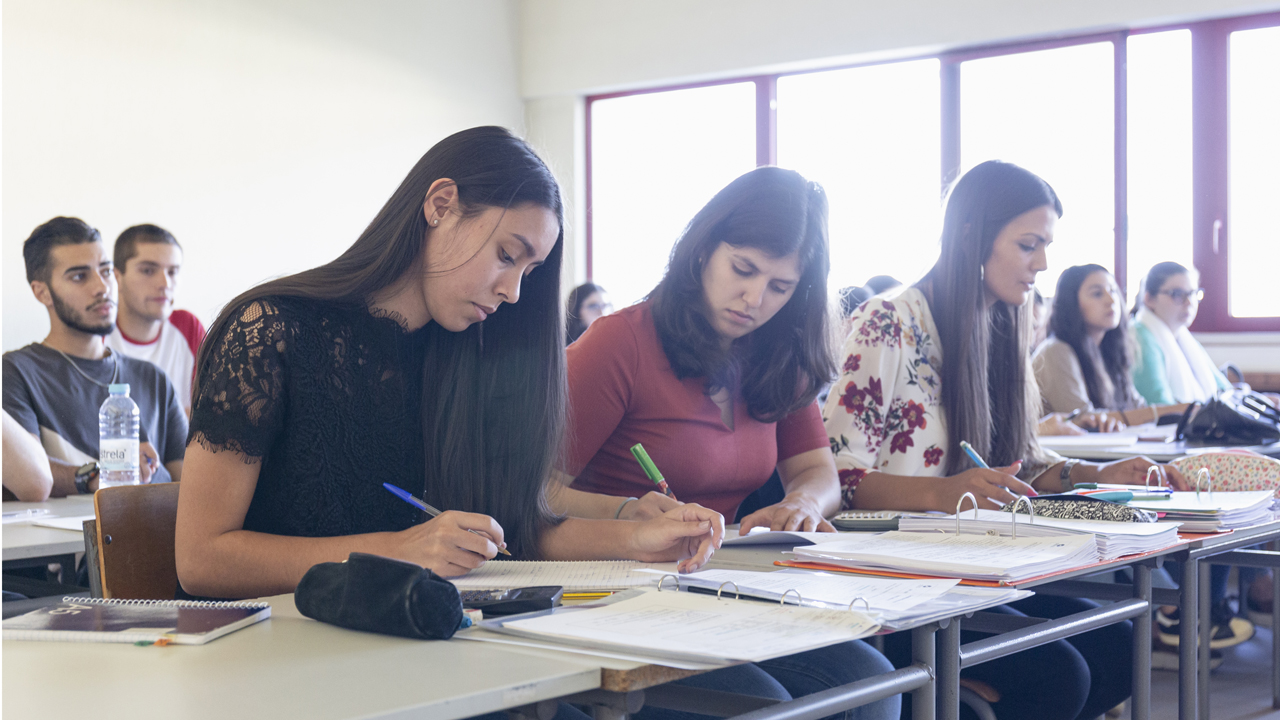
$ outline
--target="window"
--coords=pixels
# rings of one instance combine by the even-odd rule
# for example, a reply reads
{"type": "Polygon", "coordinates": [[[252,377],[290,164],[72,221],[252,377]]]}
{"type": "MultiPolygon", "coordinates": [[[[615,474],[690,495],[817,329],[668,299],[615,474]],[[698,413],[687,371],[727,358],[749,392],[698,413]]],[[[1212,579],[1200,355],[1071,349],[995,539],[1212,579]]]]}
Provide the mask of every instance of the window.
{"type": "Polygon", "coordinates": [[[936,260],[942,183],[988,158],[1014,162],[1045,178],[1060,195],[1065,208],[1039,289],[1052,296],[1058,276],[1068,266],[1095,262],[1113,270],[1132,304],[1144,273],[1155,263],[1169,259],[1197,269],[1206,292],[1193,331],[1280,331],[1280,300],[1271,278],[1280,263],[1280,227],[1269,213],[1280,187],[1280,11],[1264,14],[956,51],[889,63],[748,78],[694,88],[588,98],[588,275],[613,290],[619,305],[650,291],[681,228],[717,189],[759,162],[791,167],[825,186],[830,203],[831,290],[864,283],[871,275],[890,274],[910,284],[936,260]],[[652,204],[653,187],[663,187],[667,203],[652,204]]]}
{"type": "Polygon", "coordinates": [[[1280,296],[1275,289],[1275,273],[1280,264],[1280,230],[1275,211],[1280,192],[1280,86],[1280,26],[1234,32],[1230,37],[1229,206],[1229,243],[1230,313],[1238,317],[1280,316],[1280,296]]]}
{"type": "Polygon", "coordinates": [[[1130,303],[1137,298],[1143,276],[1156,262],[1173,261],[1188,267],[1193,267],[1192,206],[1191,40],[1189,30],[1180,30],[1129,37],[1127,48],[1127,189],[1128,227],[1126,287],[1130,303]]]}
{"type": "Polygon", "coordinates": [[[1114,255],[1114,46],[1109,41],[971,60],[961,64],[961,158],[964,171],[986,160],[997,159],[1016,163],[1046,180],[1056,190],[1064,207],[1064,216],[1057,222],[1054,242],[1048,253],[1049,269],[1038,276],[1037,285],[1044,296],[1053,296],[1058,276],[1069,266],[1093,262],[1112,267],[1114,255]]]}
{"type": "Polygon", "coordinates": [[[832,268],[829,283],[830,290],[862,284],[872,276],[886,274],[908,282],[923,275],[936,259],[940,221],[939,155],[940,151],[939,64],[935,59],[781,77],[777,83],[777,163],[823,185],[829,200],[829,226],[832,268]]]}
{"type": "Polygon", "coordinates": [[[755,83],[747,82],[595,100],[591,105],[591,200],[592,280],[607,289],[615,305],[621,308],[643,298],[661,279],[671,247],[694,214],[729,181],[756,166],[755,137],[755,83]]]}

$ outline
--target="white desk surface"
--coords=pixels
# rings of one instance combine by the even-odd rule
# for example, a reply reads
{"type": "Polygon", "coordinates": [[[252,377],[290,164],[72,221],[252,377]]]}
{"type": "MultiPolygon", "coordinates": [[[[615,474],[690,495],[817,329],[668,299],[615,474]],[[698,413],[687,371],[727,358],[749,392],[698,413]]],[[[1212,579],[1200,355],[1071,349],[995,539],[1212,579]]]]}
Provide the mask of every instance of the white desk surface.
{"type": "Polygon", "coordinates": [[[1094,444],[1084,447],[1053,447],[1052,437],[1042,438],[1045,446],[1065,457],[1092,460],[1115,460],[1141,455],[1158,462],[1167,462],[1184,456],[1223,451],[1229,449],[1243,449],[1274,457],[1280,457],[1280,443],[1265,445],[1229,448],[1188,445],[1185,441],[1152,441],[1157,437],[1172,438],[1177,428],[1173,425],[1157,426],[1150,423],[1142,425],[1133,426],[1114,434],[1097,434],[1093,436],[1100,439],[1106,435],[1121,436],[1137,436],[1139,441],[1111,446],[1094,444]]]}
{"type": "Polygon", "coordinates": [[[602,664],[593,658],[459,640],[439,642],[411,640],[342,629],[301,617],[290,594],[271,598],[272,618],[200,646],[138,647],[129,644],[3,641],[3,715],[14,718],[161,718],[165,720],[243,718],[369,719],[374,718],[462,718],[600,688],[602,664]],[[50,682],[51,678],[67,678],[68,668],[79,668],[74,682],[50,682]]]}
{"type": "MultiPolygon", "coordinates": [[[[82,532],[37,526],[29,521],[5,523],[0,529],[3,539],[3,560],[21,560],[31,558],[81,553],[85,550],[82,532]]],[[[50,514],[41,516],[46,519],[94,514],[93,497],[89,495],[76,495],[62,498],[55,498],[42,502],[26,502],[10,501],[1,503],[4,512],[34,508],[48,509],[50,514]]]]}

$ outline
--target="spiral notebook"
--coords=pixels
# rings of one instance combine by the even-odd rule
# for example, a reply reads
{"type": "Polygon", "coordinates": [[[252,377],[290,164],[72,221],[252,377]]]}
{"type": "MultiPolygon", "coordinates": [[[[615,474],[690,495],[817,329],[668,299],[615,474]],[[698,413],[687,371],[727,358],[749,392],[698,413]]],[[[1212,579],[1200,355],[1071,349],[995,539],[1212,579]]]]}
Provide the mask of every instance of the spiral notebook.
{"type": "Polygon", "coordinates": [[[120,643],[153,642],[165,639],[174,644],[199,645],[271,617],[270,605],[264,602],[212,602],[109,599],[65,597],[60,604],[43,608],[3,621],[3,639],[73,642],[101,642],[120,643]]]}

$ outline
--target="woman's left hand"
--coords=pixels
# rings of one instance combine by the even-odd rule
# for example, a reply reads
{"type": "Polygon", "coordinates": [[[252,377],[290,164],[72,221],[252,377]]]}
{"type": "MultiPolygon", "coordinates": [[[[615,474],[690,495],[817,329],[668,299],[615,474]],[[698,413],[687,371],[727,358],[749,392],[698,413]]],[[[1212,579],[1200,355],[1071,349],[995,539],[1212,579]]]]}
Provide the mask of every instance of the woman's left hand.
{"type": "Polygon", "coordinates": [[[835,528],[825,519],[816,503],[803,496],[788,496],[778,503],[761,509],[749,515],[740,522],[739,535],[746,535],[753,527],[766,527],[774,531],[836,532],[835,528]]]}
{"type": "Polygon", "coordinates": [[[660,562],[680,560],[678,571],[684,573],[695,571],[707,562],[716,549],[720,548],[724,534],[724,518],[718,512],[692,503],[682,504],[658,517],[634,524],[636,528],[631,539],[633,552],[627,556],[646,562],[660,562]]]}
{"type": "Polygon", "coordinates": [[[1111,484],[1145,485],[1149,467],[1159,467],[1154,484],[1167,485],[1179,491],[1189,490],[1189,484],[1179,470],[1173,464],[1158,464],[1145,457],[1137,456],[1100,465],[1098,469],[1099,482],[1111,484]]]}

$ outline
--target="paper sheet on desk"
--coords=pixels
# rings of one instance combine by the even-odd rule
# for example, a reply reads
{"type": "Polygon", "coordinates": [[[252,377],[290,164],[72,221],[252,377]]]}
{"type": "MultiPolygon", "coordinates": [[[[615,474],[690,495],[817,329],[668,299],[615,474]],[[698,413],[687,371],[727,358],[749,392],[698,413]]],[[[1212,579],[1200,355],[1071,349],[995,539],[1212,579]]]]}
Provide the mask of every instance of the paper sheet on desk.
{"type": "Polygon", "coordinates": [[[839,533],[819,532],[787,531],[770,531],[759,528],[754,528],[746,535],[740,535],[736,528],[730,528],[725,530],[725,537],[721,546],[765,545],[787,545],[791,546],[829,542],[840,538],[839,533]]]}
{"type": "MultiPolygon", "coordinates": [[[[941,596],[959,584],[959,579],[932,579],[926,580],[879,578],[818,572],[794,569],[765,572],[712,569],[679,576],[681,584],[692,582],[705,589],[718,589],[723,585],[723,594],[731,598],[735,595],[733,582],[743,595],[762,596],[766,599],[780,599],[783,594],[793,590],[788,596],[793,603],[797,592],[803,601],[816,601],[844,608],[857,598],[865,599],[872,613],[902,613],[916,606],[941,596]]],[[[863,610],[863,604],[857,603],[854,608],[863,610]]]]}
{"type": "Polygon", "coordinates": [[[450,579],[459,589],[494,589],[557,585],[562,586],[566,592],[613,590],[657,584],[657,576],[637,571],[648,569],[657,570],[664,574],[677,574],[676,563],[645,563],[629,561],[506,561],[492,560],[465,575],[450,579]]]}
{"type": "Polygon", "coordinates": [[[34,525],[78,532],[83,532],[83,521],[95,519],[95,515],[89,513],[89,515],[65,517],[53,518],[38,518],[33,521],[34,525]]]}

